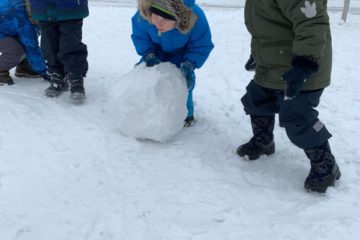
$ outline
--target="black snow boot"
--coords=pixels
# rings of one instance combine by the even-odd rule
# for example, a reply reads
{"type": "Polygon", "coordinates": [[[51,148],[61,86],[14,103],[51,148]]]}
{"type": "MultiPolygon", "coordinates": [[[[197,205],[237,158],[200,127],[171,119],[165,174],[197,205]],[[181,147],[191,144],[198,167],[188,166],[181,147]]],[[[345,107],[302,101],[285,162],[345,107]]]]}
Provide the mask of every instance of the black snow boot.
{"type": "Polygon", "coordinates": [[[242,157],[247,155],[249,160],[254,160],[258,159],[262,155],[272,155],[275,151],[275,144],[273,140],[274,116],[257,116],[251,115],[252,128],[254,136],[250,140],[250,141],[242,145],[237,148],[237,154],[242,157]]]}
{"type": "Polygon", "coordinates": [[[22,78],[39,78],[41,77],[37,72],[33,70],[29,63],[27,59],[23,59],[16,67],[15,72],[15,76],[22,78]]]}
{"type": "Polygon", "coordinates": [[[80,75],[76,74],[69,73],[67,76],[70,86],[71,98],[74,102],[78,103],[82,103],[85,99],[86,98],[84,86],[84,77],[80,75]]]}
{"type": "Polygon", "coordinates": [[[6,71],[0,71],[0,86],[5,85],[10,85],[14,84],[12,77],[10,75],[9,71],[5,70],[6,71]]]}
{"type": "Polygon", "coordinates": [[[340,170],[330,149],[328,141],[324,144],[316,147],[308,148],[304,150],[307,156],[310,160],[311,166],[310,172],[308,176],[305,181],[304,186],[306,190],[311,191],[315,191],[321,193],[325,193],[328,187],[335,185],[335,180],[339,180],[341,176],[340,170]]]}
{"type": "Polygon", "coordinates": [[[184,121],[184,127],[189,127],[195,124],[196,122],[195,118],[193,117],[195,116],[187,116],[184,121]]]}
{"type": "Polygon", "coordinates": [[[56,73],[47,73],[49,79],[50,85],[45,91],[45,95],[48,97],[56,97],[58,96],[65,91],[68,91],[68,84],[66,80],[63,75],[56,73]]]}

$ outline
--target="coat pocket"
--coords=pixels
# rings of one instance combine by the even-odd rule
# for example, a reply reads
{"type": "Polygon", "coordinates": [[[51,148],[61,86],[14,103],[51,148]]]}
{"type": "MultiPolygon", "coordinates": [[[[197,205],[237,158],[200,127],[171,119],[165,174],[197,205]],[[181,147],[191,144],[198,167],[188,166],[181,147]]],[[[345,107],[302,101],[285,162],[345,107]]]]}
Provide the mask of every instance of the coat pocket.
{"type": "Polygon", "coordinates": [[[262,59],[265,65],[268,67],[276,66],[281,67],[288,67],[291,65],[291,61],[293,57],[292,48],[292,42],[280,42],[276,43],[262,43],[261,45],[262,59]]]}

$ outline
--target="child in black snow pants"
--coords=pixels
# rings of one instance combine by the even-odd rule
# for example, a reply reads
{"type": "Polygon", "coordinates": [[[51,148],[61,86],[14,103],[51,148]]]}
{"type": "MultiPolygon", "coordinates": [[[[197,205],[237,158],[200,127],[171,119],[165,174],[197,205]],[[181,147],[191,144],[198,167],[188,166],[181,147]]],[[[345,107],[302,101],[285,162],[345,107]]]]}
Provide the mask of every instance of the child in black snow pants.
{"type": "Polygon", "coordinates": [[[45,58],[47,62],[48,71],[46,76],[50,82],[50,86],[45,91],[46,96],[51,97],[59,96],[62,92],[67,91],[70,87],[71,99],[77,102],[81,102],[85,99],[84,78],[88,70],[87,54],[87,47],[82,41],[82,33],[83,19],[89,15],[88,4],[88,0],[74,0],[70,1],[56,0],[50,2],[45,0],[30,0],[33,20],[39,20],[42,37],[41,38],[41,47],[44,53],[45,58]]]}

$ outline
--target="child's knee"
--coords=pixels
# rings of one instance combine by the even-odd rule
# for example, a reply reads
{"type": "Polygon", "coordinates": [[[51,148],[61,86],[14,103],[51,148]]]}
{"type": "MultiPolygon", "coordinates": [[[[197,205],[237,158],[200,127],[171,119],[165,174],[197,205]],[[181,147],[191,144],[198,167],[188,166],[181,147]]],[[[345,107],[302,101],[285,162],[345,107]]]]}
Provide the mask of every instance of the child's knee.
{"type": "Polygon", "coordinates": [[[8,70],[16,66],[24,55],[24,50],[20,43],[15,39],[11,37],[5,37],[7,38],[0,39],[0,60],[1,58],[0,65],[0,70],[8,70]]]}

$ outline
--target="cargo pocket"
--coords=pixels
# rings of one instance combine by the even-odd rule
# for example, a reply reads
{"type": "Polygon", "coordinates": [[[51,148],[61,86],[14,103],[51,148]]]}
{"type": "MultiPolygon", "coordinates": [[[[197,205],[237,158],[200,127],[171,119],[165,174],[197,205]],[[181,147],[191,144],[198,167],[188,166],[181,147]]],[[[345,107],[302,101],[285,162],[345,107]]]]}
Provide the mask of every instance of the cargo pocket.
{"type": "Polygon", "coordinates": [[[292,44],[290,43],[286,44],[277,42],[278,43],[273,43],[269,44],[269,43],[261,45],[262,58],[265,67],[268,71],[267,73],[267,77],[269,81],[282,82],[281,79],[282,74],[288,70],[291,66],[291,61],[293,56],[292,51],[292,44]]]}
{"type": "Polygon", "coordinates": [[[262,44],[262,55],[265,66],[266,65],[270,67],[272,66],[283,67],[289,67],[291,64],[291,60],[293,56],[292,53],[292,45],[291,43],[284,45],[286,44],[281,44],[281,45],[273,43],[274,44],[262,44]]]}

